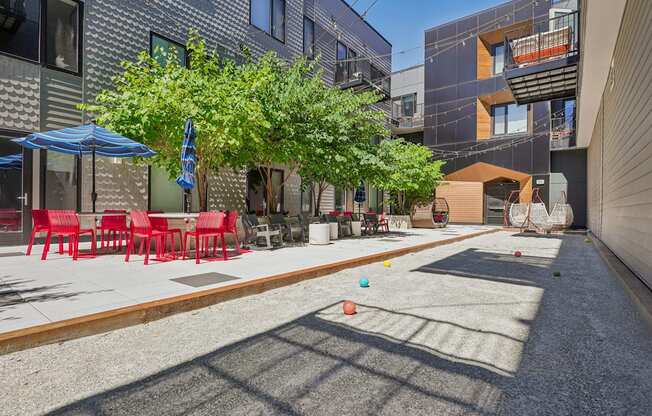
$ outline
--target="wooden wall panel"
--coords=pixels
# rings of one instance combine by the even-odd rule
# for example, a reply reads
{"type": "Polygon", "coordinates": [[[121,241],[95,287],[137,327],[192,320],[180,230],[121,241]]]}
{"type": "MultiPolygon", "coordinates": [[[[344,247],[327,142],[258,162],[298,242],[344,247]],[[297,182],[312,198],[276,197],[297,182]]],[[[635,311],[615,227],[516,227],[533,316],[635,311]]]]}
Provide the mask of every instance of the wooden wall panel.
{"type": "Polygon", "coordinates": [[[491,119],[490,106],[486,104],[478,98],[476,106],[477,113],[476,122],[476,138],[479,140],[485,140],[491,138],[491,119]]]}
{"type": "Polygon", "coordinates": [[[491,78],[493,75],[492,64],[493,62],[490,48],[482,39],[478,38],[476,44],[477,42],[477,79],[481,80],[484,79],[491,78]]]}
{"type": "Polygon", "coordinates": [[[442,183],[436,190],[436,197],[446,198],[450,211],[448,220],[452,223],[467,223],[482,224],[484,220],[483,215],[483,184],[480,182],[472,182],[451,181],[442,183]]]}
{"type": "Polygon", "coordinates": [[[598,119],[589,151],[589,204],[590,226],[607,246],[636,274],[652,288],[652,116],[652,102],[649,98],[652,94],[652,39],[652,3],[648,0],[629,0],[626,6],[620,33],[614,50],[613,65],[603,96],[601,115],[598,119]]]}

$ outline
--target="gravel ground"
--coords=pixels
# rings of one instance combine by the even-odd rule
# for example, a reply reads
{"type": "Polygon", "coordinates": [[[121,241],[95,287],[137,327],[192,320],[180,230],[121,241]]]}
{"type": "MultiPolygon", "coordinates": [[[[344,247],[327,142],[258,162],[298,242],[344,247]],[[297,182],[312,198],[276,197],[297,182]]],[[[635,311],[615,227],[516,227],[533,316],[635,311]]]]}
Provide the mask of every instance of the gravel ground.
{"type": "Polygon", "coordinates": [[[373,264],[143,325],[0,357],[0,415],[62,414],[69,415],[166,415],[170,414],[233,415],[272,414],[307,415],[349,414],[472,415],[649,415],[652,401],[652,328],[645,322],[591,244],[584,243],[584,236],[542,237],[501,232],[397,258],[389,268],[373,264]],[[347,298],[358,303],[358,314],[344,317],[341,302],[347,298]],[[370,279],[371,288],[357,288],[357,280],[364,276],[370,279]],[[524,254],[518,259],[511,254],[517,249],[524,254]]]}

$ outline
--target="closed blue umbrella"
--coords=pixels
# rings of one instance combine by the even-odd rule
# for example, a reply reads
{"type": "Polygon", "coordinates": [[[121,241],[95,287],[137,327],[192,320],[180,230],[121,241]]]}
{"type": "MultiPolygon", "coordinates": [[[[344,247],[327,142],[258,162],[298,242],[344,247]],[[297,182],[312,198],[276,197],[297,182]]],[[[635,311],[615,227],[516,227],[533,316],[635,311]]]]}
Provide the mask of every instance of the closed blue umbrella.
{"type": "MultiPolygon", "coordinates": [[[[177,184],[186,191],[186,196],[194,188],[195,184],[196,151],[195,145],[196,133],[192,121],[189,117],[185,124],[184,131],[184,139],[181,154],[181,175],[178,176],[176,180],[177,184]]],[[[188,204],[184,202],[184,209],[188,204]]]]}
{"type": "Polygon", "coordinates": [[[31,134],[26,137],[12,140],[25,148],[34,149],[40,149],[75,155],[92,154],[92,197],[93,212],[95,212],[95,204],[97,197],[95,190],[95,154],[110,157],[151,157],[157,153],[147,146],[117,134],[94,124],[86,124],[81,126],[31,134]]]}
{"type": "Polygon", "coordinates": [[[361,181],[359,185],[356,190],[354,197],[354,202],[358,203],[359,209],[359,215],[360,213],[360,205],[365,202],[366,198],[366,193],[364,183],[361,181]]]}

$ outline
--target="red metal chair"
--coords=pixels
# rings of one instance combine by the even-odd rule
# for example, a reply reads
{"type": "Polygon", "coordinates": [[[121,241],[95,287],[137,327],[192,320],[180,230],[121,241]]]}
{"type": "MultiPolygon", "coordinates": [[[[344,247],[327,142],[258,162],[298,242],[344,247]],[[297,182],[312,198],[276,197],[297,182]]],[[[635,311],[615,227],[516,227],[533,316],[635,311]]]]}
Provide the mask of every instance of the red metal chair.
{"type": "Polygon", "coordinates": [[[215,255],[216,248],[217,236],[221,237],[223,259],[228,260],[224,235],[225,231],[225,214],[221,212],[200,212],[199,217],[197,221],[195,230],[186,232],[185,235],[183,255],[183,259],[187,258],[188,241],[188,237],[194,237],[195,241],[195,254],[196,264],[200,264],[200,255],[202,240],[205,247],[205,253],[208,254],[208,246],[209,238],[213,237],[214,244],[213,251],[215,255]]]}
{"type": "MultiPolygon", "coordinates": [[[[123,238],[128,241],[128,237],[129,229],[127,225],[127,220],[126,215],[105,216],[101,216],[100,225],[96,228],[100,235],[101,247],[104,248],[104,232],[107,231],[107,248],[110,244],[111,233],[113,233],[113,248],[115,251],[117,245],[118,250],[121,250],[123,238]]],[[[127,210],[104,210],[104,213],[119,213],[126,214],[127,210]]]]}
{"type": "MultiPolygon", "coordinates": [[[[50,232],[50,225],[48,217],[47,209],[32,209],[32,215],[33,225],[30,239],[26,253],[28,257],[31,253],[31,252],[36,234],[40,232],[50,232]]],[[[60,245],[62,250],[62,243],[60,239],[60,245]]]]}
{"type": "Polygon", "coordinates": [[[344,211],[343,214],[343,216],[351,218],[353,216],[353,212],[351,211],[344,211]]]}
{"type": "MultiPolygon", "coordinates": [[[[130,254],[134,249],[134,243],[135,237],[141,238],[141,250],[144,242],[145,245],[145,255],[144,264],[148,266],[152,238],[155,242],[157,258],[160,256],[162,246],[164,252],[164,244],[167,234],[165,231],[155,230],[146,211],[131,211],[130,215],[131,219],[130,232],[130,236],[128,240],[125,261],[129,261],[130,254]]],[[[142,249],[140,253],[142,255],[142,249]]],[[[174,252],[174,247],[172,249],[174,252]]]]}
{"type": "Polygon", "coordinates": [[[52,235],[56,235],[59,240],[59,252],[63,253],[63,238],[67,236],[69,239],[69,254],[72,248],[73,260],[77,260],[79,256],[79,241],[82,234],[91,234],[91,255],[94,257],[96,253],[96,235],[94,229],[81,229],[79,219],[75,211],[69,210],[48,210],[47,214],[49,222],[49,229],[45,239],[45,243],[41,259],[46,260],[50,245],[52,235]]]}
{"type": "MultiPolygon", "coordinates": [[[[152,226],[154,230],[165,233],[166,235],[163,241],[164,242],[163,247],[165,250],[165,242],[168,235],[170,236],[172,254],[174,259],[175,257],[176,259],[174,236],[177,232],[179,236],[180,246],[181,252],[183,252],[184,246],[183,234],[180,228],[169,228],[168,220],[165,218],[149,218],[152,226]]],[[[163,213],[163,211],[154,210],[156,211],[151,210],[146,212],[149,214],[163,213]]],[[[142,253],[142,242],[140,248],[142,253]]]]}
{"type": "Polygon", "coordinates": [[[384,213],[381,213],[378,218],[378,228],[385,232],[389,232],[389,226],[388,219],[386,218],[384,213]]]}
{"type": "Polygon", "coordinates": [[[238,254],[241,254],[241,250],[238,238],[237,232],[237,228],[238,212],[234,210],[235,211],[228,211],[226,218],[224,230],[224,234],[232,234],[234,242],[235,249],[238,254]]]}
{"type": "Polygon", "coordinates": [[[328,215],[337,217],[338,216],[340,215],[340,211],[336,210],[332,211],[331,210],[328,214],[328,215]]]}

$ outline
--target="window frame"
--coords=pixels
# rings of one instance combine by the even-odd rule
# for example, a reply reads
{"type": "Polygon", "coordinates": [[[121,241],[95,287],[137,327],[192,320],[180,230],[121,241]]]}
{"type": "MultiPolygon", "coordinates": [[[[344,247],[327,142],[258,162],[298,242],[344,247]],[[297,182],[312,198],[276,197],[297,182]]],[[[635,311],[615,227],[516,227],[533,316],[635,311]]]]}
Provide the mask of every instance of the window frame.
{"type": "Polygon", "coordinates": [[[38,0],[40,1],[38,5],[39,14],[37,22],[37,26],[38,30],[36,36],[36,41],[38,50],[36,54],[36,59],[32,59],[28,57],[23,56],[0,50],[0,55],[1,55],[16,59],[26,62],[37,64],[41,64],[43,61],[42,57],[44,48],[42,43],[43,39],[42,21],[43,11],[43,0],[38,0]]]}
{"type": "Polygon", "coordinates": [[[153,43],[154,37],[159,38],[182,48],[184,52],[185,67],[189,69],[189,53],[187,49],[186,45],[167,36],[161,34],[157,32],[150,30],[149,35],[149,54],[151,58],[154,58],[153,53],[154,52],[153,47],[153,43]]]}
{"type": "Polygon", "coordinates": [[[497,76],[503,74],[505,70],[505,56],[506,50],[505,45],[503,42],[499,43],[498,43],[491,46],[492,66],[492,74],[493,76],[497,76]],[[496,55],[496,49],[498,48],[502,48],[502,55],[503,59],[502,66],[502,70],[499,72],[496,71],[496,62],[497,64],[496,55]]]}
{"type": "Polygon", "coordinates": [[[78,5],[78,21],[77,58],[78,70],[74,71],[48,64],[47,59],[47,31],[47,4],[49,0],[41,0],[40,32],[41,32],[40,40],[41,44],[40,49],[40,55],[43,66],[49,69],[79,76],[83,76],[83,27],[84,3],[79,0],[70,0],[78,5]]]}
{"type": "Polygon", "coordinates": [[[348,60],[347,62],[349,51],[349,47],[344,43],[338,40],[337,40],[335,44],[335,58],[336,56],[334,79],[335,83],[342,83],[347,82],[350,78],[348,60]],[[338,80],[337,74],[338,72],[338,67],[342,64],[343,72],[343,76],[341,80],[338,80]],[[344,58],[341,60],[338,56],[339,48],[341,44],[344,50],[344,58]]]}
{"type": "Polygon", "coordinates": [[[48,0],[36,0],[39,1],[38,7],[39,11],[39,15],[37,23],[38,29],[36,40],[38,50],[36,54],[37,58],[33,59],[23,56],[0,50],[0,55],[39,65],[45,68],[78,76],[83,76],[83,62],[84,22],[84,3],[80,0],[70,0],[77,4],[78,8],[78,21],[77,60],[78,70],[74,71],[54,66],[47,63],[47,4],[48,0]]]}
{"type": "Polygon", "coordinates": [[[269,14],[270,18],[269,25],[269,32],[253,23],[252,18],[252,2],[253,0],[249,0],[249,25],[255,28],[271,37],[276,40],[284,44],[286,43],[287,33],[287,0],[267,0],[267,7],[269,7],[269,14]],[[275,1],[281,1],[283,4],[283,35],[282,40],[274,35],[274,5],[275,1]]]}
{"type": "Polygon", "coordinates": [[[307,58],[311,60],[315,58],[316,47],[315,42],[315,22],[307,16],[303,15],[303,53],[307,58]],[[312,29],[312,43],[311,47],[312,53],[307,55],[306,50],[306,24],[308,21],[311,25],[312,29]]]}
{"type": "Polygon", "coordinates": [[[491,137],[498,137],[517,136],[531,133],[531,124],[530,120],[531,112],[531,108],[530,104],[526,104],[526,130],[522,132],[517,132],[509,133],[509,108],[511,105],[518,106],[514,101],[509,103],[504,103],[496,104],[491,106],[491,137]],[[504,129],[504,133],[497,133],[495,130],[496,119],[495,112],[496,108],[504,108],[505,110],[503,118],[504,129]]]}

